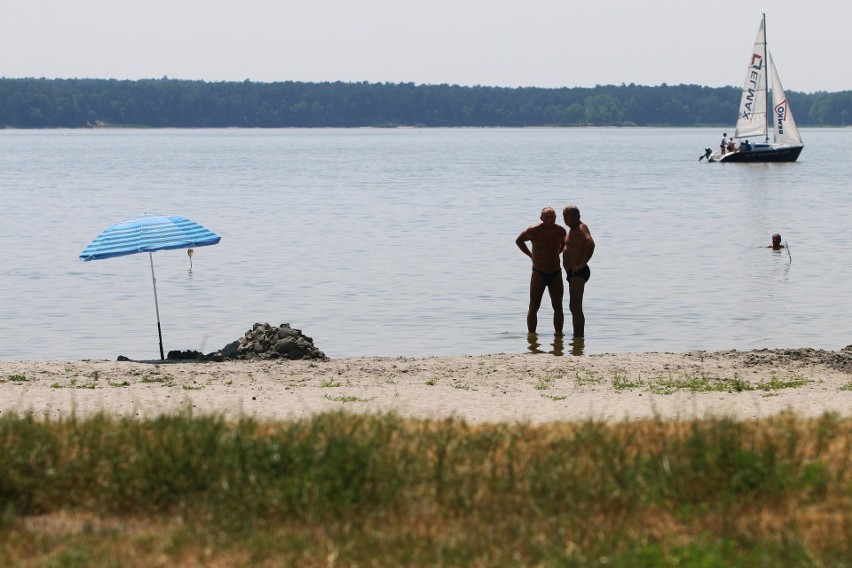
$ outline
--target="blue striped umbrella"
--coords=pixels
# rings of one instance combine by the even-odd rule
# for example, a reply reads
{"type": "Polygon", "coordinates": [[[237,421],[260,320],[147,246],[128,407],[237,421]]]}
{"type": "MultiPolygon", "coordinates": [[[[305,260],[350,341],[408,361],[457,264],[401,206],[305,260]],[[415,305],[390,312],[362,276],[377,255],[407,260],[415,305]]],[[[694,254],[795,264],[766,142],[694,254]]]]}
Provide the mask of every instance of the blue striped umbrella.
{"type": "Polygon", "coordinates": [[[82,261],[96,260],[147,252],[150,260],[161,359],[164,359],[163,345],[152,253],[160,250],[185,249],[214,245],[220,241],[221,237],[195,222],[180,216],[168,216],[152,214],[146,214],[141,216],[110,226],[91,242],[79,256],[82,261]]]}

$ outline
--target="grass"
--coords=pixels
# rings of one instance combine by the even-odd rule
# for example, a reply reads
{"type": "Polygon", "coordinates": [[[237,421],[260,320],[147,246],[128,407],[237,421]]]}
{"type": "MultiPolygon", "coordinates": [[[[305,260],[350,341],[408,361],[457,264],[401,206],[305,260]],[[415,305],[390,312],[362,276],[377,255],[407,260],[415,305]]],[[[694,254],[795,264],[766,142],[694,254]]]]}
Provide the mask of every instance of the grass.
{"type": "Polygon", "coordinates": [[[549,374],[539,378],[534,388],[538,390],[546,390],[552,387],[558,379],[563,377],[560,375],[549,374]]]}
{"type": "Polygon", "coordinates": [[[616,372],[612,381],[613,388],[617,391],[638,388],[643,384],[640,378],[635,381],[629,380],[626,376],[619,374],[621,373],[616,372]]]}
{"type": "MultiPolygon", "coordinates": [[[[810,380],[798,375],[785,379],[780,378],[773,375],[769,380],[753,384],[741,378],[736,374],[731,378],[714,377],[706,374],[692,375],[687,373],[682,376],[653,377],[646,379],[641,378],[631,379],[621,372],[616,372],[611,383],[615,391],[620,391],[644,388],[655,394],[667,395],[684,390],[692,392],[738,392],[762,390],[768,392],[791,388],[796,388],[806,385],[810,380]]],[[[576,385],[600,384],[600,380],[591,381],[587,377],[581,382],[575,379],[576,385]]]]}
{"type": "Polygon", "coordinates": [[[4,383],[11,382],[17,383],[29,381],[25,375],[16,374],[14,375],[9,375],[4,379],[0,379],[0,383],[4,383]]]}
{"type": "Polygon", "coordinates": [[[575,385],[579,387],[588,386],[600,385],[605,379],[595,372],[587,369],[582,375],[578,371],[575,375],[574,379],[575,385]]]}
{"type": "Polygon", "coordinates": [[[211,565],[294,566],[360,565],[453,566],[758,566],[848,566],[852,548],[852,420],[828,414],[815,420],[786,415],[747,423],[721,419],[669,422],[650,420],[615,424],[581,423],[471,425],[459,420],[406,420],[393,415],[359,415],[337,412],[302,420],[275,422],[193,415],[189,408],[176,415],[141,420],[105,416],[44,421],[30,416],[0,418],[0,566],[194,566],[211,565]]]}
{"type": "Polygon", "coordinates": [[[155,376],[143,375],[139,381],[141,383],[148,383],[161,384],[164,386],[170,387],[174,385],[175,378],[170,375],[159,376],[155,376]]]}
{"type": "Polygon", "coordinates": [[[336,402],[342,402],[346,403],[351,402],[369,402],[376,397],[366,398],[362,398],[355,396],[341,396],[333,397],[325,394],[324,398],[336,402]]]}

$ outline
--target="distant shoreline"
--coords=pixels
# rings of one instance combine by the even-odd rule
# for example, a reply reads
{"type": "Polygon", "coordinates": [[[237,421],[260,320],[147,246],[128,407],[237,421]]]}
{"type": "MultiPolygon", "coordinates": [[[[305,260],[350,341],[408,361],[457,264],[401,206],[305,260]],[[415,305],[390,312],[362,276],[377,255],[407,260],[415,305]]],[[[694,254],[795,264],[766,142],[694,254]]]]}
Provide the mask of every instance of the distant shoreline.
{"type": "MultiPolygon", "coordinates": [[[[256,128],[323,128],[390,127],[420,125],[427,127],[650,126],[705,127],[731,124],[731,118],[737,116],[741,88],[682,84],[650,86],[631,84],[555,88],[472,86],[437,84],[344,82],[212,82],[163,78],[135,80],[95,79],[0,78],[0,92],[17,103],[0,108],[0,127],[34,128],[83,127],[99,125],[131,125],[154,128],[210,128],[233,127],[256,128]]],[[[798,126],[847,126],[852,107],[847,91],[805,93],[788,90],[787,94],[795,108],[798,126]]]]}

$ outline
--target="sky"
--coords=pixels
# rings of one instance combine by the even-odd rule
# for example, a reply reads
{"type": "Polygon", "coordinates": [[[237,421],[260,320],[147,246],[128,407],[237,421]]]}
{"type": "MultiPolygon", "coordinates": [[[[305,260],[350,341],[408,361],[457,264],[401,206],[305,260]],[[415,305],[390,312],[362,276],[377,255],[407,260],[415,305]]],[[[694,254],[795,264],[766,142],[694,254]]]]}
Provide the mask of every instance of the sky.
{"type": "Polygon", "coordinates": [[[0,0],[0,77],[140,79],[163,78],[215,81],[399,82],[517,87],[587,87],[618,84],[741,86],[762,13],[766,12],[768,43],[786,91],[806,92],[852,90],[852,3],[848,0],[727,0],[698,2],[677,0],[0,0]]]}

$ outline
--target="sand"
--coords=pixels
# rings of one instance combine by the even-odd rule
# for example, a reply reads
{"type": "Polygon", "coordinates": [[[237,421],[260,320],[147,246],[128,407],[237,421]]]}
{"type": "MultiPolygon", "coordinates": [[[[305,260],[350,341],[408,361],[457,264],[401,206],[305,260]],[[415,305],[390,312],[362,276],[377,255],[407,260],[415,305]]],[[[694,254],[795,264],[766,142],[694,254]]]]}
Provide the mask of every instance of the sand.
{"type": "Polygon", "coordinates": [[[852,416],[852,345],[839,351],[804,349],[671,353],[636,353],[557,357],[545,354],[515,354],[414,358],[369,357],[332,360],[264,360],[215,362],[21,361],[0,361],[0,415],[31,413],[39,418],[84,417],[100,412],[144,418],[192,407],[194,413],[219,413],[231,418],[250,416],[262,419],[301,418],[328,411],[389,412],[412,418],[459,418],[471,423],[581,421],[617,421],[653,418],[687,420],[717,416],[745,419],[766,417],[787,411],[809,418],[833,411],[845,417],[852,416]],[[717,390],[695,389],[698,383],[717,390]]]}

